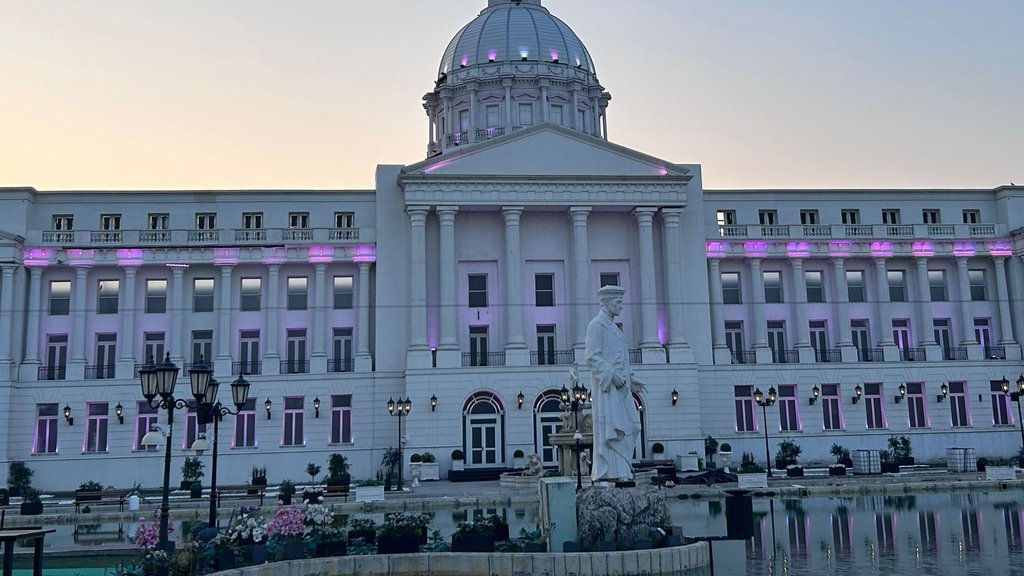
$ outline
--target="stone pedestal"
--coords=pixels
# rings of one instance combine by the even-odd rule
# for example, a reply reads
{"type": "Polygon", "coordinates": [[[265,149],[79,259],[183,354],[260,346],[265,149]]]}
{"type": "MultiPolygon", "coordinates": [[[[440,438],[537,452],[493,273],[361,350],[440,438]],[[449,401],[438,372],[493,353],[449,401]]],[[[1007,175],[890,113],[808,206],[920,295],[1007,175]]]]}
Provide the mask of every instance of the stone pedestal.
{"type": "MultiPolygon", "coordinates": [[[[557,447],[559,459],[559,475],[575,478],[576,474],[576,461],[575,454],[576,442],[574,438],[576,430],[574,416],[570,411],[562,415],[562,426],[561,431],[549,436],[550,443],[557,447]]],[[[593,419],[591,410],[587,409],[581,412],[579,416],[582,439],[580,444],[581,450],[586,450],[593,456],[593,419]]]]}
{"type": "Polygon", "coordinates": [[[561,551],[563,542],[577,540],[576,482],[568,478],[540,478],[541,522],[541,528],[546,531],[550,530],[548,537],[549,549],[561,551]]]}

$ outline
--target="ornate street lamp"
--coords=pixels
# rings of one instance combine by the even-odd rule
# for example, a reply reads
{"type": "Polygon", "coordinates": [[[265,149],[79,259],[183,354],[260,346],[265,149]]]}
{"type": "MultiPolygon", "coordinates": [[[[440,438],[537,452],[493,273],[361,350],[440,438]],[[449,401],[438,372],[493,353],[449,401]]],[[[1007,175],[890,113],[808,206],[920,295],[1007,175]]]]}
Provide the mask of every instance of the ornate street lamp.
{"type": "MultiPolygon", "coordinates": [[[[231,385],[232,399],[236,407],[234,411],[222,405],[216,398],[220,383],[215,379],[210,379],[204,395],[197,408],[197,421],[201,425],[213,423],[212,446],[211,485],[208,525],[216,528],[218,503],[217,492],[217,485],[219,422],[227,415],[237,415],[244,407],[247,402],[250,384],[241,374],[231,385]]],[[[209,438],[200,437],[193,443],[192,448],[197,454],[201,455],[203,451],[210,449],[209,438]]]]}
{"type": "Polygon", "coordinates": [[[772,478],[772,470],[769,445],[768,432],[766,417],[766,407],[774,405],[777,398],[777,392],[774,387],[770,387],[767,398],[759,388],[755,389],[754,396],[755,401],[762,409],[766,456],[767,470],[767,476],[772,478]]]}
{"type": "Polygon", "coordinates": [[[577,485],[577,492],[581,492],[583,488],[582,481],[581,456],[583,436],[579,420],[579,414],[586,408],[591,396],[587,388],[577,380],[574,385],[571,391],[563,385],[560,391],[560,397],[564,409],[572,412],[574,418],[575,432],[573,436],[575,443],[575,458],[577,485]]]}
{"type": "Polygon", "coordinates": [[[406,416],[410,413],[412,406],[411,399],[407,398],[403,399],[400,397],[396,403],[392,398],[387,403],[387,410],[390,415],[399,417],[398,436],[398,451],[399,455],[398,474],[398,490],[403,491],[403,472],[404,464],[402,452],[403,448],[402,443],[402,417],[406,416]]]}

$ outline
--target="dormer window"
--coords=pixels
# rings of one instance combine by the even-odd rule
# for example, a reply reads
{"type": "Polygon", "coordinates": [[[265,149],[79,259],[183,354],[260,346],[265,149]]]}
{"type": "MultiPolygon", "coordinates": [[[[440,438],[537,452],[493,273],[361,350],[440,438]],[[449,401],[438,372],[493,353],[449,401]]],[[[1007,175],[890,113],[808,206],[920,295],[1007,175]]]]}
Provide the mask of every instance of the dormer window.
{"type": "Polygon", "coordinates": [[[533,107],[532,103],[519,103],[519,126],[529,126],[533,125],[533,107]]]}

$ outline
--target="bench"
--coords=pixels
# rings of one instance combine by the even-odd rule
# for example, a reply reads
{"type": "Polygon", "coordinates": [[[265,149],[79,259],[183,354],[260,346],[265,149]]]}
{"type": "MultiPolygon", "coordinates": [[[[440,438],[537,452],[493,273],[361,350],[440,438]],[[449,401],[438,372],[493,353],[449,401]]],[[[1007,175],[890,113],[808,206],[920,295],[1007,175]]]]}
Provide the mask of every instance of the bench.
{"type": "Polygon", "coordinates": [[[258,498],[261,507],[263,506],[266,487],[265,485],[253,485],[246,484],[242,485],[217,485],[217,492],[218,508],[223,499],[233,499],[258,498]]]}
{"type": "Polygon", "coordinates": [[[82,505],[89,507],[96,505],[117,504],[119,507],[119,511],[123,512],[125,503],[130,490],[76,490],[74,503],[76,513],[80,513],[82,505]]]}
{"type": "Polygon", "coordinates": [[[325,501],[329,498],[340,498],[346,502],[350,494],[350,485],[327,485],[324,489],[322,495],[325,501]]]}

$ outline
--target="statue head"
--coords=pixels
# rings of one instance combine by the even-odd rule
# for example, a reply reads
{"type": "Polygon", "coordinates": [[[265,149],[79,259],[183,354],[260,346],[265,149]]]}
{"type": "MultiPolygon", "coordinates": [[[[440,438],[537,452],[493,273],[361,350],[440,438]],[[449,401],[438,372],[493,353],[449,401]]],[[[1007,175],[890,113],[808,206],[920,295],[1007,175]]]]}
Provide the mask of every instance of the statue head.
{"type": "Polygon", "coordinates": [[[621,287],[612,285],[608,285],[599,289],[598,293],[603,310],[613,318],[621,312],[623,297],[625,289],[621,287]]]}

